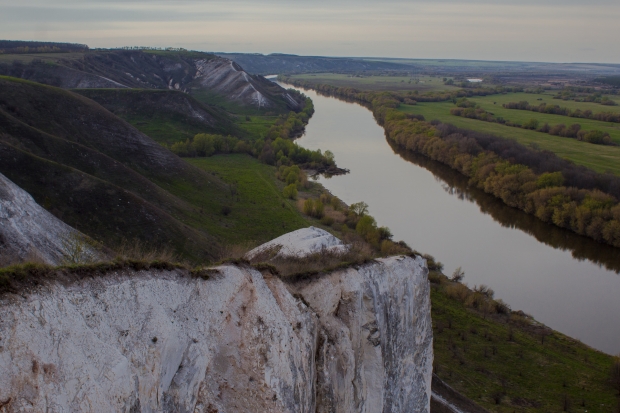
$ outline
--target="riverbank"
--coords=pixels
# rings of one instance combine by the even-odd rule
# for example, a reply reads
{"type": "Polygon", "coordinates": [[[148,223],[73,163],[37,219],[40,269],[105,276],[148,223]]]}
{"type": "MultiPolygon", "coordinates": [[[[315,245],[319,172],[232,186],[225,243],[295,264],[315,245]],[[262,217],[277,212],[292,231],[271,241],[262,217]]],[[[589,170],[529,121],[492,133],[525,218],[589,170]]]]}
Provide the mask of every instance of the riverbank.
{"type": "Polygon", "coordinates": [[[493,195],[508,205],[522,210],[544,221],[589,237],[599,242],[620,248],[620,205],[617,200],[620,193],[620,178],[607,174],[599,174],[584,167],[579,167],[551,154],[523,146],[514,141],[433,122],[429,123],[418,116],[409,116],[397,110],[404,97],[394,92],[362,92],[348,88],[337,88],[327,85],[312,85],[307,82],[297,82],[293,79],[281,78],[282,81],[291,81],[293,85],[316,88],[337,97],[347,98],[361,103],[370,108],[377,122],[384,128],[389,139],[401,148],[418,153],[445,164],[467,176],[472,184],[493,195]]]}

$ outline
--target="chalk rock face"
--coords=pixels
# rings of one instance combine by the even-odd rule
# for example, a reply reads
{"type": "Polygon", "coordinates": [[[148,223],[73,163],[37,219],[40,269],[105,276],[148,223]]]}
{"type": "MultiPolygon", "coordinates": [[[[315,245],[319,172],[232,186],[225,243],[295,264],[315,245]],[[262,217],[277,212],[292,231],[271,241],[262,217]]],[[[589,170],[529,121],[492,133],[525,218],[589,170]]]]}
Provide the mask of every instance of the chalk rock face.
{"type": "Polygon", "coordinates": [[[277,105],[275,98],[281,99],[290,110],[299,110],[303,108],[303,102],[298,101],[278,85],[260,76],[250,75],[237,64],[229,59],[219,57],[211,60],[198,60],[194,62],[196,69],[195,79],[198,84],[209,89],[226,96],[230,99],[248,105],[255,106],[259,108],[271,108],[277,105]]]}
{"type": "MultiPolygon", "coordinates": [[[[0,256],[16,261],[23,260],[36,257],[51,265],[56,265],[61,262],[74,239],[83,235],[71,227],[62,222],[36,203],[31,196],[0,173],[0,256]]],[[[92,250],[83,252],[92,255],[97,255],[96,251],[92,250]]]]}
{"type": "Polygon", "coordinates": [[[248,267],[222,266],[207,280],[192,277],[184,271],[123,271],[69,283],[50,283],[24,296],[5,295],[0,300],[0,412],[37,411],[68,412],[310,412],[429,412],[432,368],[432,336],[429,288],[425,263],[421,258],[395,257],[319,276],[311,280],[290,282],[248,267]]]}
{"type": "Polygon", "coordinates": [[[246,258],[251,260],[263,254],[267,254],[273,252],[273,258],[278,257],[302,257],[324,250],[332,252],[342,252],[346,251],[346,247],[343,242],[328,232],[319,228],[312,227],[308,227],[285,234],[266,243],[250,251],[246,254],[246,258]]]}

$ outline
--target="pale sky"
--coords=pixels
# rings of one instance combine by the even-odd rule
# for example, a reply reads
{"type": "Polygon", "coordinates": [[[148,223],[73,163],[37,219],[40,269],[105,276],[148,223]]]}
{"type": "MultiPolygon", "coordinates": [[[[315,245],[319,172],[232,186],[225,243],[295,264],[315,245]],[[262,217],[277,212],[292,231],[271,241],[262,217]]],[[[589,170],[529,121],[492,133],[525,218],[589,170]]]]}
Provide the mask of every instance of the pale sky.
{"type": "Polygon", "coordinates": [[[76,0],[0,0],[0,39],[56,41],[85,43],[92,47],[142,46],[179,47],[196,50],[230,52],[287,53],[303,55],[342,56],[364,56],[567,62],[595,62],[620,63],[620,0],[528,0],[518,1],[496,0],[435,1],[307,0],[215,1],[201,0],[160,1],[76,0]]]}

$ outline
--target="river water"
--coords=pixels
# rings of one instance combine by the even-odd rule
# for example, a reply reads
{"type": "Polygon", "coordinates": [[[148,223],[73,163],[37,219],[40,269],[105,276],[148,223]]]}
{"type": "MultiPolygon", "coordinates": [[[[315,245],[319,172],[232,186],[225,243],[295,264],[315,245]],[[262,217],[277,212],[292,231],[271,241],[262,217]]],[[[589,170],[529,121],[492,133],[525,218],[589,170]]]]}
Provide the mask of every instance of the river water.
{"type": "Polygon", "coordinates": [[[297,141],[301,146],[311,149],[331,150],[335,155],[338,166],[351,170],[349,175],[318,179],[325,187],[348,204],[365,200],[378,224],[391,228],[395,240],[403,240],[414,249],[432,255],[444,264],[444,273],[450,275],[459,265],[465,272],[465,281],[469,286],[485,284],[495,290],[495,297],[503,299],[515,310],[522,310],[548,326],[609,354],[619,354],[620,347],[620,251],[542,222],[518,210],[506,206],[491,196],[468,186],[464,177],[442,165],[422,157],[409,155],[391,147],[385,137],[383,129],[376,123],[370,111],[362,106],[323,96],[309,90],[301,90],[314,101],[316,112],[308,124],[304,136],[297,141]]]}

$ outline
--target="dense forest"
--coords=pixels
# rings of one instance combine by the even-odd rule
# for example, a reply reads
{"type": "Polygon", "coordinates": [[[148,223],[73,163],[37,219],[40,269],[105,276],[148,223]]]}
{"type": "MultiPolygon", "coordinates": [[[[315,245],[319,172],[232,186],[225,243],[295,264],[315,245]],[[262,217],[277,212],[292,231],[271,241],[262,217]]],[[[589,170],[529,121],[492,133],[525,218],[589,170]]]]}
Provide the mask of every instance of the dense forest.
{"type": "MultiPolygon", "coordinates": [[[[601,174],[584,167],[576,165],[550,152],[532,149],[513,141],[496,136],[458,128],[437,121],[429,122],[396,110],[406,98],[405,94],[394,92],[358,92],[351,89],[340,89],[324,85],[311,86],[315,89],[337,96],[353,99],[371,108],[376,119],[385,129],[387,137],[398,146],[414,153],[418,153],[447,165],[470,178],[470,183],[495,196],[511,207],[518,208],[545,221],[600,241],[620,248],[620,177],[610,174],[601,174]]],[[[294,79],[282,79],[296,85],[294,79]]]]}

